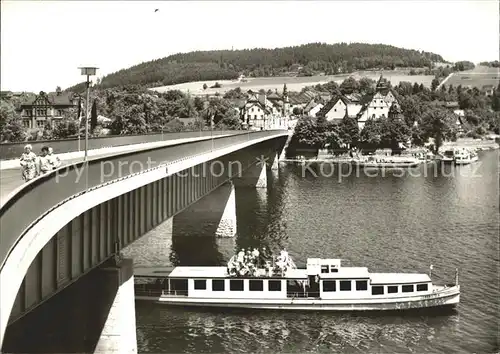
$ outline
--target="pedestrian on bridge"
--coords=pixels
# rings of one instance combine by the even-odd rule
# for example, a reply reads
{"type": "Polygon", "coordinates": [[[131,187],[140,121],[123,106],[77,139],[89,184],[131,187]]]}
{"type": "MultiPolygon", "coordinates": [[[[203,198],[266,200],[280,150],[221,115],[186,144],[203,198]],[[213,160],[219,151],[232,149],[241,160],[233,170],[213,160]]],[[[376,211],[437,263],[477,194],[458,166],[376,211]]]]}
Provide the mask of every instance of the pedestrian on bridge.
{"type": "Polygon", "coordinates": [[[29,144],[24,147],[24,152],[21,156],[20,160],[20,164],[22,169],[22,179],[27,182],[33,179],[37,176],[38,172],[37,165],[37,158],[36,154],[32,152],[32,145],[29,144]]]}
{"type": "Polygon", "coordinates": [[[53,153],[53,149],[52,147],[48,147],[48,152],[47,157],[49,164],[50,168],[53,170],[57,169],[61,164],[61,162],[58,156],[57,156],[53,153]]]}
{"type": "Polygon", "coordinates": [[[40,174],[44,174],[49,172],[50,171],[57,169],[61,164],[59,157],[53,154],[53,149],[50,147],[44,146],[41,150],[41,155],[39,158],[39,170],[40,174]]]}

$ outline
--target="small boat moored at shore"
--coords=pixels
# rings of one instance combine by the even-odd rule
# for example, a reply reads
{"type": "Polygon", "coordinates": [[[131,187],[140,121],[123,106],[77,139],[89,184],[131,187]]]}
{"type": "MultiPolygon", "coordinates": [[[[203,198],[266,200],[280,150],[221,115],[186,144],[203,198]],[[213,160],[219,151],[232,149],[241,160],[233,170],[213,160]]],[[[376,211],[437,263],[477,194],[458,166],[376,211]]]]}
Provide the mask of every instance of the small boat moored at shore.
{"type": "Polygon", "coordinates": [[[453,149],[446,149],[441,155],[439,160],[443,163],[447,164],[451,164],[454,162],[455,158],[455,150],[453,149]]]}
{"type": "Polygon", "coordinates": [[[262,260],[258,250],[240,253],[232,258],[226,267],[220,266],[195,267],[183,266],[176,267],[170,272],[163,272],[155,270],[141,272],[136,278],[156,278],[156,284],[136,284],[136,299],[153,301],[167,305],[285,310],[363,311],[376,310],[403,310],[436,307],[453,307],[459,303],[460,291],[457,272],[455,284],[447,285],[435,285],[428,274],[398,273],[370,273],[366,267],[342,267],[340,259],[330,259],[308,258],[306,268],[297,269],[286,251],[271,260],[262,260]]]}
{"type": "Polygon", "coordinates": [[[470,151],[466,149],[455,150],[455,158],[454,163],[457,165],[465,165],[478,161],[478,156],[477,152],[473,151],[470,151]]]}

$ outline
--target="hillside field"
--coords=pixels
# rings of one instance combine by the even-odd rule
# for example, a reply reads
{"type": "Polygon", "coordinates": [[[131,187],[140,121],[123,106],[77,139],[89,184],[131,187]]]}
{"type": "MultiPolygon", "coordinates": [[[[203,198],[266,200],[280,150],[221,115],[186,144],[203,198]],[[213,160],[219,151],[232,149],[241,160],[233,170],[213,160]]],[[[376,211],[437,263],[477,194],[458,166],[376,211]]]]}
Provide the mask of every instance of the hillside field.
{"type": "Polygon", "coordinates": [[[466,86],[476,87],[480,89],[485,85],[492,85],[496,87],[500,81],[500,72],[499,68],[490,67],[482,66],[476,66],[474,69],[452,74],[451,76],[445,83],[446,86],[452,85],[455,87],[459,85],[466,86]]]}
{"type": "Polygon", "coordinates": [[[193,95],[212,95],[217,92],[223,94],[231,89],[239,87],[244,91],[250,90],[257,91],[261,89],[275,91],[276,89],[281,92],[285,83],[289,91],[294,91],[299,92],[305,87],[334,81],[339,84],[348,77],[352,76],[357,79],[364,77],[370,78],[377,81],[381,74],[386,78],[391,81],[392,85],[397,85],[400,81],[416,82],[419,84],[423,83],[425,87],[430,87],[433,76],[417,75],[409,76],[399,71],[365,71],[348,74],[321,76],[289,77],[267,77],[247,78],[245,82],[237,80],[231,80],[203,81],[185,83],[176,85],[169,85],[150,89],[160,92],[165,92],[169,90],[179,90],[184,92],[188,92],[193,95]],[[223,86],[220,88],[209,88],[217,82],[223,86]],[[207,84],[208,88],[203,91],[203,84],[207,84]]]}

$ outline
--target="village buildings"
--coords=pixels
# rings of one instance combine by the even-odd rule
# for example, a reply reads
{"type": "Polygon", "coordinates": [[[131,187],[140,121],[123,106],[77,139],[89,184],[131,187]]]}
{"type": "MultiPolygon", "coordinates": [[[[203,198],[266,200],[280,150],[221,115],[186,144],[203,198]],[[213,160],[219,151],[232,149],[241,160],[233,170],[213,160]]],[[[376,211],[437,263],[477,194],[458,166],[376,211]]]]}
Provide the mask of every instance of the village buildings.
{"type": "Polygon", "coordinates": [[[371,95],[363,96],[357,93],[344,95],[339,92],[316,114],[316,117],[323,117],[328,121],[339,121],[346,117],[357,119],[359,129],[362,130],[368,119],[376,119],[388,117],[389,111],[392,105],[397,101],[395,96],[385,79],[381,76],[376,86],[375,94],[371,95]]]}
{"type": "Polygon", "coordinates": [[[64,93],[59,89],[54,93],[46,93],[42,91],[34,97],[22,102],[19,108],[20,109],[24,127],[29,128],[44,128],[48,122],[53,127],[61,121],[68,110],[72,108],[78,108],[79,102],[81,103],[80,97],[76,95],[64,93]]]}
{"type": "Polygon", "coordinates": [[[291,113],[290,108],[290,103],[287,88],[285,83],[283,90],[283,94],[279,94],[277,91],[269,94],[263,92],[255,93],[250,91],[247,99],[239,110],[244,124],[251,130],[289,129],[289,118],[291,113]]]}

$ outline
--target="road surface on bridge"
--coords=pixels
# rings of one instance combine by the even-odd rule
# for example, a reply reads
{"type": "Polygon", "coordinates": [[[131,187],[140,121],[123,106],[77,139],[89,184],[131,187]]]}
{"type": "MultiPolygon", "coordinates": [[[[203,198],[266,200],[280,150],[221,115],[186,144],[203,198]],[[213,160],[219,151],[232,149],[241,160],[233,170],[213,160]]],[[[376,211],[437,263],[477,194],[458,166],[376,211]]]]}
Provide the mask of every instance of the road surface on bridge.
{"type": "MultiPolygon", "coordinates": [[[[168,141],[145,143],[135,144],[116,147],[109,149],[89,150],[95,152],[89,158],[105,157],[114,156],[123,152],[133,151],[135,149],[145,149],[150,147],[169,146],[187,142],[205,140],[211,139],[209,137],[195,137],[191,138],[185,138],[168,141]]],[[[11,192],[25,183],[21,178],[21,171],[20,166],[15,168],[2,168],[0,171],[0,205],[1,207],[11,192]]],[[[83,161],[83,157],[79,156],[76,157],[64,159],[62,164],[65,165],[71,164],[83,161]]],[[[70,153],[69,156],[73,156],[82,153],[76,152],[78,153],[70,153]]],[[[225,136],[227,135],[217,135],[217,137],[225,136]]]]}

